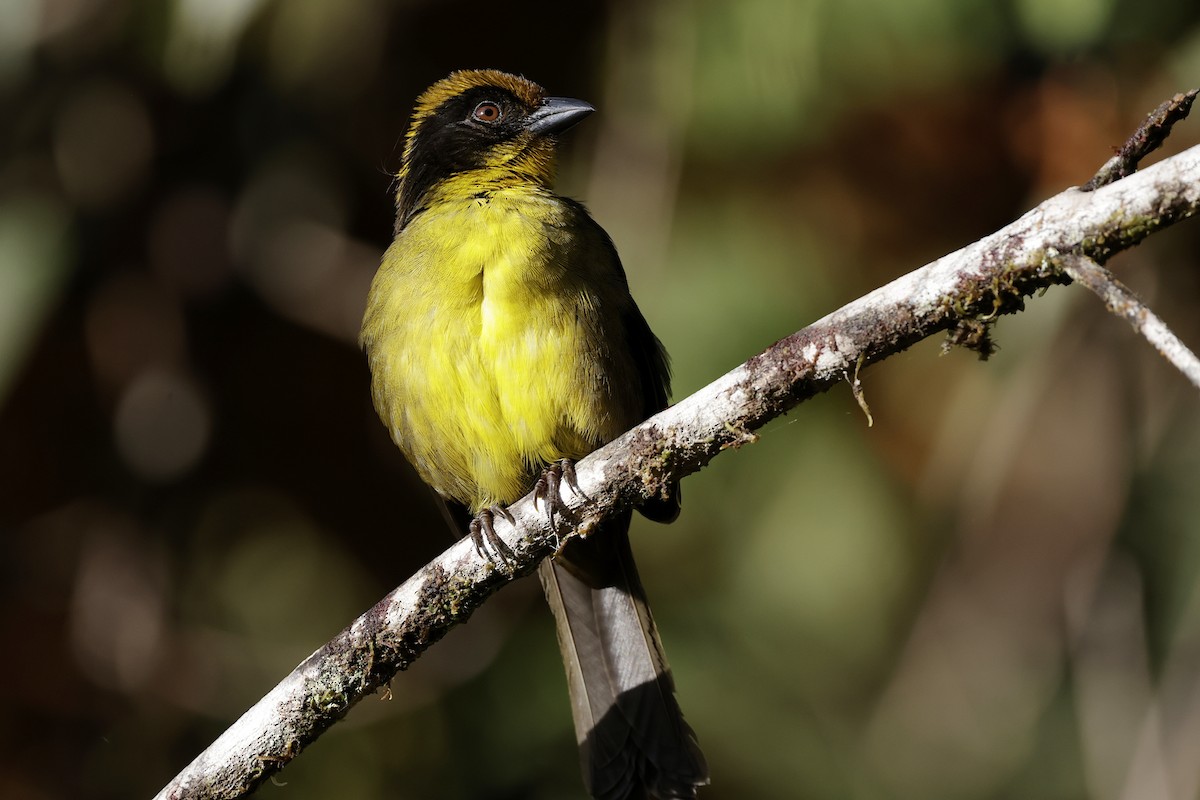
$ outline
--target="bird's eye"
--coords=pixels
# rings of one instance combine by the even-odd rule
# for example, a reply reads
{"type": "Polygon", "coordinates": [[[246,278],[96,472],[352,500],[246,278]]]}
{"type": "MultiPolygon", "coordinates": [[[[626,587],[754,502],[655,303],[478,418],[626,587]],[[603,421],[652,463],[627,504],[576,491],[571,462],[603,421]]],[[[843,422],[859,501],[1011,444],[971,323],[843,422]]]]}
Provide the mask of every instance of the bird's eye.
{"type": "Polygon", "coordinates": [[[472,115],[475,120],[487,123],[495,123],[500,121],[503,116],[502,110],[497,103],[486,101],[477,105],[474,110],[472,115]]]}

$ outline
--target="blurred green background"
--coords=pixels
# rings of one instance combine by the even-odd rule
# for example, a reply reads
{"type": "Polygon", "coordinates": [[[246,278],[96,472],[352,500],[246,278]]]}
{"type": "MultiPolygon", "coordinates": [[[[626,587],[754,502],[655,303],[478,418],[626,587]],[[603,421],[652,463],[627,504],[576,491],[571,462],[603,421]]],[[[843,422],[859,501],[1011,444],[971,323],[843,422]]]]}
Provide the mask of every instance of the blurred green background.
{"type": "MultiPolygon", "coordinates": [[[[1175,0],[674,0],[559,3],[279,0],[4,0],[0,13],[0,506],[4,711],[0,718],[0,797],[149,797],[299,661],[449,543],[436,511],[370,409],[365,362],[354,343],[365,292],[392,226],[389,186],[413,97],[455,67],[494,67],[523,73],[558,94],[590,99],[600,110],[566,140],[560,187],[586,202],[618,243],[642,310],[674,356],[676,398],[865,291],[1000,227],[1049,195],[1086,180],[1154,105],[1200,82],[1200,6],[1175,0]]],[[[875,425],[869,428],[844,385],[796,410],[749,446],[686,481],[684,517],[670,528],[638,523],[633,537],[686,711],[712,763],[711,798],[1200,798],[1200,408],[1195,391],[1082,288],[1057,288],[996,328],[999,353],[987,364],[929,341],[863,375],[875,425]]],[[[392,684],[392,699],[369,698],[258,794],[266,798],[571,798],[581,793],[565,688],[550,619],[533,580],[510,587],[392,684]]],[[[1191,344],[1200,344],[1200,227],[1185,222],[1112,264],[1191,344]]],[[[1170,153],[1200,141],[1200,121],[1185,122],[1166,145],[1170,153]]]]}

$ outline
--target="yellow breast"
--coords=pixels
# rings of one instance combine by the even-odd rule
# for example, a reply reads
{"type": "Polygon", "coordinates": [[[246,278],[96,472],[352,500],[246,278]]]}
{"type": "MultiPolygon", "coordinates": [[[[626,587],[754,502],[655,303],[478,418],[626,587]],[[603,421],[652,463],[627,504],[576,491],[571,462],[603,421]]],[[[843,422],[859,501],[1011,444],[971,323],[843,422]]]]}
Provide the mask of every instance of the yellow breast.
{"type": "Polygon", "coordinates": [[[550,460],[581,457],[637,421],[641,401],[621,322],[627,291],[619,280],[619,268],[591,220],[546,191],[520,188],[499,190],[487,196],[441,201],[414,217],[386,253],[371,289],[362,337],[371,364],[374,402],[396,441],[423,479],[439,492],[476,510],[491,504],[511,502],[529,491],[532,477],[550,460]]]}

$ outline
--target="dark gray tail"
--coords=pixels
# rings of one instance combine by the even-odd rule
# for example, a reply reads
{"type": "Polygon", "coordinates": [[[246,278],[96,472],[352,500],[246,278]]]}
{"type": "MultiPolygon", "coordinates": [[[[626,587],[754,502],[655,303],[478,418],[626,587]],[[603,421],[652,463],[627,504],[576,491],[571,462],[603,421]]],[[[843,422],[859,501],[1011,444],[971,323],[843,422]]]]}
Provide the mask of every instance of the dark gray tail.
{"type": "Polygon", "coordinates": [[[595,800],[626,800],[630,798],[695,798],[697,786],[708,784],[708,769],[692,729],[688,726],[675,699],[672,677],[634,564],[628,538],[629,514],[617,517],[584,540],[574,539],[555,560],[542,562],[538,571],[555,620],[567,675],[574,719],[588,791],[595,800]]]}

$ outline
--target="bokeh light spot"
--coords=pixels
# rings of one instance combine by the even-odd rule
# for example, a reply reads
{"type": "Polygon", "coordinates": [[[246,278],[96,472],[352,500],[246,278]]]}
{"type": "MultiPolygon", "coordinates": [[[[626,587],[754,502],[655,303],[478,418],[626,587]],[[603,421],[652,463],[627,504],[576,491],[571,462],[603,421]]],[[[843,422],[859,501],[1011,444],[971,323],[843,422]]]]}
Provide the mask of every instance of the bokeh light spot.
{"type": "Polygon", "coordinates": [[[129,274],[114,278],[96,292],[88,308],[85,325],[87,345],[95,373],[105,387],[111,389],[123,386],[149,367],[172,365],[183,357],[185,331],[181,310],[174,298],[140,274],[129,274]]]}
{"type": "Polygon", "coordinates": [[[101,685],[133,692],[152,674],[161,652],[164,634],[166,577],[161,554],[146,544],[127,520],[100,518],[83,545],[72,600],[70,641],[76,658],[89,678],[101,685]]]}
{"type": "Polygon", "coordinates": [[[208,442],[211,424],[210,409],[191,380],[173,372],[155,369],[144,372],[129,385],[120,399],[115,415],[115,429],[118,448],[128,465],[143,478],[154,481],[165,481],[178,477],[192,467],[203,453],[208,442]]]}
{"type": "Polygon", "coordinates": [[[106,81],[99,81],[86,86],[69,98],[59,112],[54,129],[54,156],[60,179],[69,196],[81,206],[96,208],[106,206],[123,198],[147,172],[154,150],[153,130],[147,110],[140,97],[122,85],[106,81]]]}
{"type": "Polygon", "coordinates": [[[218,290],[229,278],[231,261],[228,246],[229,209],[223,197],[214,189],[203,187],[191,187],[177,192],[166,199],[151,224],[148,245],[152,268],[165,282],[187,295],[203,296],[218,290]]]}

